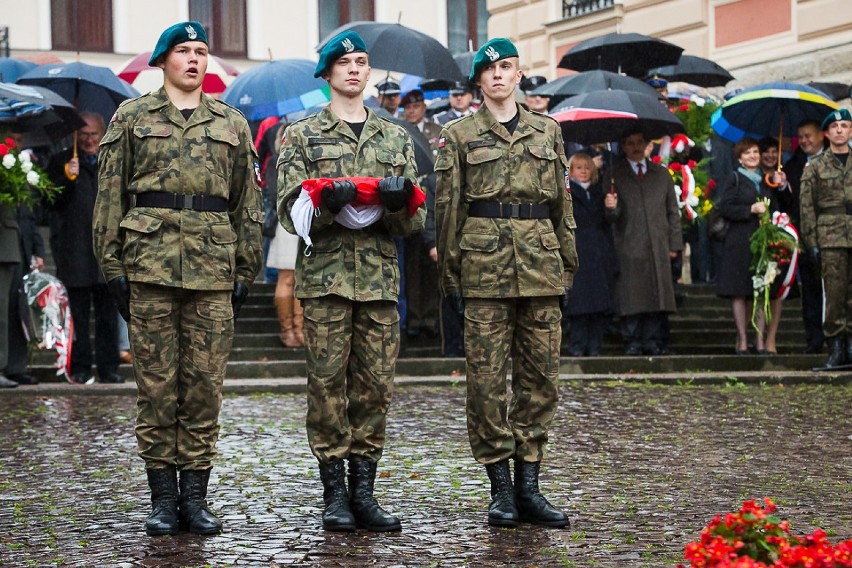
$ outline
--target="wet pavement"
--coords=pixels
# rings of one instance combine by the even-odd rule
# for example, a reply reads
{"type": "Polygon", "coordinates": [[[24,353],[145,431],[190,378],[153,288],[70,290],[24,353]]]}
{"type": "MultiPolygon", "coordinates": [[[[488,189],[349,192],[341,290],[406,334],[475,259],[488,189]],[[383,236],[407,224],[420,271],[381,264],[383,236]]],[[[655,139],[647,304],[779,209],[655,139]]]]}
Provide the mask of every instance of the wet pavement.
{"type": "Polygon", "coordinates": [[[464,385],[406,386],[397,389],[389,422],[388,443],[376,487],[380,502],[403,519],[401,534],[327,534],[320,528],[321,486],[304,434],[304,396],[300,394],[227,395],[223,404],[219,459],[211,477],[211,504],[226,525],[220,536],[147,537],[142,527],[149,508],[145,477],[132,434],[136,402],[132,396],[17,396],[0,398],[0,566],[114,566],[118,567],[209,566],[459,566],[672,567],[680,560],[683,548],[715,514],[736,509],[744,499],[772,496],[797,535],[822,526],[834,542],[852,537],[852,423],[849,418],[850,385],[748,386],[733,382],[727,386],[565,383],[541,483],[551,501],[569,511],[572,527],[564,530],[525,526],[515,529],[491,529],[485,524],[488,487],[484,470],[470,459],[464,420],[464,385]]]}

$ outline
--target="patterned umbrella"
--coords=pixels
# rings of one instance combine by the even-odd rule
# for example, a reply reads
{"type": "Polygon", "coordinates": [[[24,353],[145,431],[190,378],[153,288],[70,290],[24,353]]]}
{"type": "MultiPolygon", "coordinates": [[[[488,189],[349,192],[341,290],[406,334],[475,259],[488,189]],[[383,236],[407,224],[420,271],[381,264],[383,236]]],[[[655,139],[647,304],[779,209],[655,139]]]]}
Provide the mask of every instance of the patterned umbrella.
{"type": "MultiPolygon", "coordinates": [[[[132,58],[123,64],[115,74],[126,81],[139,91],[145,93],[158,90],[163,84],[163,71],[158,67],[152,67],[148,65],[152,52],[148,51],[140,54],[132,58]]],[[[208,59],[208,67],[202,86],[203,92],[210,94],[221,93],[225,91],[227,87],[239,73],[237,69],[220,58],[210,55],[208,59]]]]}
{"type": "Polygon", "coordinates": [[[729,141],[736,142],[746,135],[758,139],[767,136],[775,136],[779,139],[795,136],[798,125],[803,121],[809,119],[821,122],[831,111],[839,108],[837,104],[829,99],[820,91],[802,84],[783,82],[771,82],[746,89],[722,105],[711,118],[711,127],[721,136],[729,141]]]}

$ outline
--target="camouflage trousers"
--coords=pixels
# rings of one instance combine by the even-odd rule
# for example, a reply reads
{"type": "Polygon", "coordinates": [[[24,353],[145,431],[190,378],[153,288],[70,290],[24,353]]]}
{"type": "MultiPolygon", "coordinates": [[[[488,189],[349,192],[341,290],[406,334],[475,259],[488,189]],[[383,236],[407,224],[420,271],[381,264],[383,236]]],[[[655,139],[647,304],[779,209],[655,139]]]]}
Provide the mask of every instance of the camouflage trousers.
{"type": "Polygon", "coordinates": [[[481,463],[488,464],[514,457],[529,462],[542,460],[544,454],[548,433],[558,402],[559,357],[561,344],[561,315],[557,296],[547,297],[496,299],[465,298],[464,342],[467,367],[467,423],[470,442],[474,458],[481,463]],[[506,376],[510,354],[512,356],[511,403],[508,403],[506,376]]]}
{"type": "Polygon", "coordinates": [[[311,451],[320,462],[356,457],[362,461],[377,462],[381,457],[385,441],[386,418],[392,396],[394,375],[400,340],[399,315],[394,302],[386,301],[356,302],[332,295],[320,298],[306,298],[302,300],[304,311],[304,328],[307,356],[307,407],[306,428],[311,451]]]}
{"type": "Polygon", "coordinates": [[[229,291],[198,291],[132,282],[131,293],[129,332],[134,371],[138,390],[136,435],[138,453],[148,468],[159,468],[175,464],[179,470],[209,469],[215,456],[219,429],[218,419],[222,400],[221,391],[234,333],[233,313],[229,291]]]}
{"type": "Polygon", "coordinates": [[[821,252],[821,266],[824,296],[823,330],[826,337],[833,337],[845,332],[852,333],[852,248],[824,248],[821,252]]]}

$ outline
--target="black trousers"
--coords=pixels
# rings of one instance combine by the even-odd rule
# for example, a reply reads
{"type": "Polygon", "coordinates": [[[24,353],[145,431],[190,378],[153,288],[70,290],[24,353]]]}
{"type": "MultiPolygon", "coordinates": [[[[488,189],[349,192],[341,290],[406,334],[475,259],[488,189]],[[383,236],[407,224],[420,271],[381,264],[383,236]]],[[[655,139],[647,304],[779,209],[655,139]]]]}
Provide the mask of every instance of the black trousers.
{"type": "Polygon", "coordinates": [[[568,351],[571,356],[581,356],[585,355],[594,356],[600,355],[604,333],[609,322],[612,318],[611,314],[601,312],[574,316],[570,316],[569,345],[568,351]]]}
{"type": "Polygon", "coordinates": [[[23,293],[22,287],[23,269],[22,265],[17,265],[12,271],[12,280],[9,294],[8,317],[8,358],[6,369],[6,375],[18,375],[26,373],[28,364],[28,344],[23,328],[20,313],[24,300],[20,297],[23,293]]]}
{"type": "Polygon", "coordinates": [[[94,358],[96,359],[98,376],[102,379],[112,373],[116,373],[120,364],[118,347],[117,308],[106,284],[100,284],[89,287],[68,287],[69,302],[74,325],[75,333],[72,349],[71,373],[90,373],[94,358]],[[95,318],[95,342],[94,357],[90,335],[90,315],[93,303],[95,318]]]}
{"type": "Polygon", "coordinates": [[[664,344],[664,329],[667,318],[667,312],[646,312],[621,317],[621,330],[625,343],[628,348],[632,346],[639,347],[643,350],[660,349],[668,346],[664,344]]]}
{"type": "Polygon", "coordinates": [[[823,297],[822,282],[819,267],[815,266],[807,254],[800,254],[799,259],[799,275],[801,282],[801,295],[802,315],[806,338],[807,347],[820,350],[825,340],[822,326],[823,320],[823,297]]]}
{"type": "Polygon", "coordinates": [[[440,301],[441,313],[442,354],[446,357],[464,357],[463,336],[464,321],[463,317],[454,310],[448,297],[442,297],[440,301]]]}

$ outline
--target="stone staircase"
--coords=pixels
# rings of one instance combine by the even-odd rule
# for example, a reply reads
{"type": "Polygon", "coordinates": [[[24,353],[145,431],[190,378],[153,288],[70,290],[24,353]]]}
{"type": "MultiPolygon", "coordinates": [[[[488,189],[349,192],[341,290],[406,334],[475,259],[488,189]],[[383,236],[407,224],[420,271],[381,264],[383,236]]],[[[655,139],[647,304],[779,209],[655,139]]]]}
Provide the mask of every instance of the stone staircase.
{"type": "MultiPolygon", "coordinates": [[[[671,317],[671,355],[655,357],[625,357],[615,323],[606,337],[602,356],[591,358],[562,357],[561,370],[564,376],[584,376],[604,378],[644,377],[651,381],[658,376],[690,378],[709,374],[721,377],[750,375],[780,378],[790,375],[802,376],[824,361],[826,355],[802,355],[805,342],[801,321],[800,301],[796,299],[785,303],[777,344],[779,354],[774,356],[738,356],[734,355],[735,333],[729,303],[715,296],[714,287],[706,285],[683,286],[684,295],[677,313],[671,317]]],[[[228,379],[300,378],[306,376],[303,349],[289,349],[282,347],[278,340],[278,325],[273,304],[274,285],[258,283],[253,288],[236,326],[237,332],[227,374],[228,379]]],[[[464,376],[464,360],[441,357],[438,339],[415,339],[406,342],[397,367],[397,376],[415,378],[464,376]]],[[[55,377],[54,352],[35,352],[32,370],[42,381],[61,380],[55,377]]],[[[120,372],[129,379],[133,376],[129,365],[123,365],[120,372]]]]}

